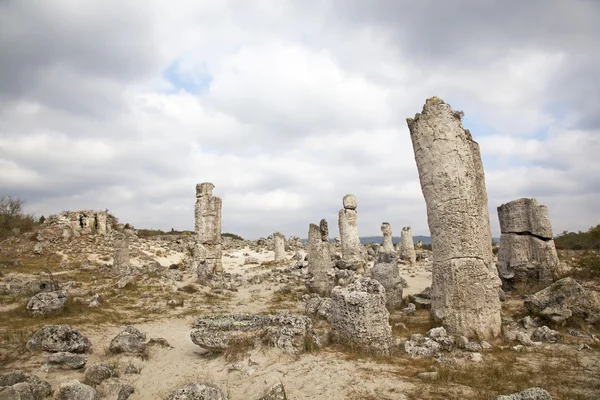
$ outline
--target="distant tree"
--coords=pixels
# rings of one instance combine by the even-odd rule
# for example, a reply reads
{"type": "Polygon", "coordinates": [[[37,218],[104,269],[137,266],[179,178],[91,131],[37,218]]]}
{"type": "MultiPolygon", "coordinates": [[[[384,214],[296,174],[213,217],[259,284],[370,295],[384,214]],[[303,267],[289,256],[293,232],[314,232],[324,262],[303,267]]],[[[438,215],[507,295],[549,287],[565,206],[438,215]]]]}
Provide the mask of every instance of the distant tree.
{"type": "Polygon", "coordinates": [[[14,198],[10,196],[4,196],[0,198],[0,238],[9,235],[12,229],[17,228],[21,231],[30,231],[33,227],[35,222],[33,215],[25,214],[23,210],[23,206],[26,201],[18,197],[14,198]]]}
{"type": "Polygon", "coordinates": [[[45,221],[46,219],[43,215],[39,218],[38,223],[39,224],[43,224],[45,221]]]}

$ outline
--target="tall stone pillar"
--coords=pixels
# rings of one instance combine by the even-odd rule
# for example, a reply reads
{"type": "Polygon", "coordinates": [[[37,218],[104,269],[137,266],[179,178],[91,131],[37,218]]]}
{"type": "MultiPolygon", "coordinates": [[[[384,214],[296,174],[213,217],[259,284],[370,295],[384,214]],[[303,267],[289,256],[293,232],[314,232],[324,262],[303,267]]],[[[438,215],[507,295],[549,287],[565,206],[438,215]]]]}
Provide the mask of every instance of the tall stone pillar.
{"type": "Polygon", "coordinates": [[[196,185],[195,224],[195,228],[197,236],[197,242],[195,256],[195,262],[197,265],[197,274],[200,279],[206,279],[211,277],[215,274],[222,272],[222,250],[221,221],[222,199],[212,195],[212,191],[215,186],[211,183],[202,183],[196,185]]]}
{"type": "Polygon", "coordinates": [[[308,271],[311,277],[307,284],[308,289],[312,292],[317,293],[322,296],[329,296],[333,287],[333,280],[329,275],[333,270],[333,263],[331,259],[330,246],[328,234],[328,226],[327,222],[324,218],[319,225],[311,224],[309,226],[307,250],[308,256],[308,271]]]}
{"type": "Polygon", "coordinates": [[[339,229],[341,241],[342,254],[341,267],[345,269],[350,269],[362,273],[366,264],[366,260],[362,244],[360,242],[357,224],[357,201],[355,195],[349,194],[343,197],[343,208],[339,213],[339,229]]]}
{"type": "Polygon", "coordinates": [[[131,267],[129,251],[129,245],[130,237],[134,234],[128,229],[126,229],[122,232],[114,232],[113,236],[113,240],[115,252],[113,262],[113,272],[118,275],[127,274],[131,267]]]}
{"type": "Polygon", "coordinates": [[[392,231],[391,225],[387,222],[383,222],[381,226],[381,230],[383,234],[383,243],[380,252],[389,253],[393,253],[394,251],[392,231]]]}
{"type": "Polygon", "coordinates": [[[401,234],[400,249],[400,259],[407,261],[413,266],[416,262],[416,254],[412,234],[411,226],[407,226],[402,228],[401,234]]]}
{"type": "Polygon", "coordinates": [[[520,284],[533,289],[550,285],[558,271],[559,261],[553,238],[552,229],[547,207],[543,205],[538,205],[537,200],[533,198],[522,198],[502,205],[497,208],[500,223],[501,235],[498,253],[497,269],[504,289],[510,291],[520,284]]]}
{"type": "Polygon", "coordinates": [[[407,118],[422,190],[426,202],[429,228],[432,237],[433,257],[432,282],[432,315],[441,322],[450,333],[469,337],[488,338],[498,336],[501,328],[499,290],[500,282],[493,260],[487,196],[483,167],[478,144],[474,141],[469,131],[463,128],[460,114],[438,97],[427,99],[422,111],[413,118],[407,118]]]}
{"type": "Polygon", "coordinates": [[[285,259],[286,255],[285,248],[285,236],[279,232],[275,232],[273,236],[274,242],[274,259],[275,261],[279,261],[285,259]]]}

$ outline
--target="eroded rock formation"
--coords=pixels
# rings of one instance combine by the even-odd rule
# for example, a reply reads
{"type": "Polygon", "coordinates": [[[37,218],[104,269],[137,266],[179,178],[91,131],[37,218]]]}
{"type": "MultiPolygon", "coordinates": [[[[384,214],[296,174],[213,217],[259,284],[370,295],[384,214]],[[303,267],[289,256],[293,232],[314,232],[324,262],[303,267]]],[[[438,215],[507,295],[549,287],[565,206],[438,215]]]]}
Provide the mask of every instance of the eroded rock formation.
{"type": "Polygon", "coordinates": [[[279,232],[275,232],[273,236],[274,244],[274,259],[275,261],[279,261],[285,259],[286,254],[285,251],[285,236],[279,232]]]}
{"type": "Polygon", "coordinates": [[[500,223],[501,235],[498,256],[497,269],[503,285],[503,290],[513,290],[515,286],[520,284],[528,286],[546,286],[552,283],[559,265],[558,255],[554,244],[551,224],[547,207],[538,204],[535,198],[522,198],[502,205],[497,208],[500,223]]]}
{"type": "Polygon", "coordinates": [[[396,253],[392,251],[393,252],[380,252],[371,270],[371,278],[377,281],[385,288],[386,306],[389,310],[394,310],[399,308],[402,302],[403,286],[406,282],[400,275],[398,267],[397,257],[396,253]]]}
{"type": "Polygon", "coordinates": [[[113,262],[113,272],[117,274],[126,274],[131,266],[130,262],[129,247],[129,242],[131,234],[130,230],[125,230],[122,232],[115,232],[113,235],[114,248],[115,250],[113,262]]]}
{"type": "Polygon", "coordinates": [[[363,273],[366,262],[364,250],[359,238],[357,223],[357,201],[355,195],[349,194],[343,197],[343,208],[339,212],[339,229],[341,241],[342,259],[339,265],[341,268],[353,270],[363,273]]]}
{"type": "Polygon", "coordinates": [[[493,260],[487,196],[483,168],[478,144],[473,140],[469,131],[463,128],[460,114],[439,98],[434,97],[427,100],[421,113],[407,119],[423,194],[425,198],[433,249],[432,288],[432,313],[435,318],[442,321],[449,333],[485,338],[497,336],[501,329],[499,292],[500,282],[493,260]]]}
{"type": "Polygon", "coordinates": [[[367,352],[386,355],[390,354],[393,346],[392,330],[389,324],[389,313],[386,307],[385,288],[375,280],[364,277],[360,277],[352,283],[345,287],[337,286],[333,289],[331,296],[332,300],[332,313],[331,317],[332,333],[338,341],[367,352]]]}
{"type": "Polygon", "coordinates": [[[197,236],[197,243],[195,251],[195,262],[198,278],[202,280],[211,278],[214,275],[222,272],[222,251],[221,220],[222,200],[218,197],[212,195],[212,191],[215,186],[211,183],[202,183],[196,185],[195,224],[195,228],[197,236]]]}
{"type": "Polygon", "coordinates": [[[393,253],[394,251],[394,247],[392,239],[392,229],[390,224],[386,222],[383,222],[381,226],[381,230],[383,235],[383,243],[381,248],[380,251],[386,253],[393,253]]]}
{"type": "Polygon", "coordinates": [[[416,254],[412,235],[412,231],[410,226],[402,227],[401,235],[400,246],[400,257],[402,260],[407,261],[413,266],[416,262],[416,254]]]}
{"type": "Polygon", "coordinates": [[[322,296],[329,296],[330,292],[333,287],[333,280],[330,275],[333,271],[333,263],[331,259],[331,247],[329,243],[329,236],[327,220],[323,219],[318,227],[315,223],[309,225],[307,254],[308,258],[308,270],[310,277],[307,282],[307,286],[309,290],[322,296]]]}

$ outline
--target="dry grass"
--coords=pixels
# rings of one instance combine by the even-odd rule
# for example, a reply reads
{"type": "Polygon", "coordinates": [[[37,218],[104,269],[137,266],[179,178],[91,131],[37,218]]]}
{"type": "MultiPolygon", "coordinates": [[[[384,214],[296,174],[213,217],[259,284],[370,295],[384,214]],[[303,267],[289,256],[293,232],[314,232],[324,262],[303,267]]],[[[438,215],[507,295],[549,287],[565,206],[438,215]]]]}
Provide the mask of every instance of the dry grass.
{"type": "Polygon", "coordinates": [[[228,347],[223,353],[223,355],[227,361],[238,361],[244,358],[248,353],[251,350],[255,347],[255,339],[248,337],[240,337],[229,340],[228,347]]]}

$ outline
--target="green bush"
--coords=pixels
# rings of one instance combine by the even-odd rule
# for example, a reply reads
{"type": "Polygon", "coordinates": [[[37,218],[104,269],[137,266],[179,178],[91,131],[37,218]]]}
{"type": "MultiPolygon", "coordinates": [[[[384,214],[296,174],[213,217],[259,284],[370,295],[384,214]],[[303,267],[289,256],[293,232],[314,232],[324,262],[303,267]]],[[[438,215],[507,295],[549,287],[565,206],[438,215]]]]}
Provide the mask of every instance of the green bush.
{"type": "Polygon", "coordinates": [[[13,198],[10,196],[3,196],[0,200],[0,238],[5,238],[12,234],[13,229],[19,229],[20,232],[30,232],[36,224],[36,221],[34,216],[30,214],[24,214],[23,207],[25,200],[18,198],[13,198]]]}

